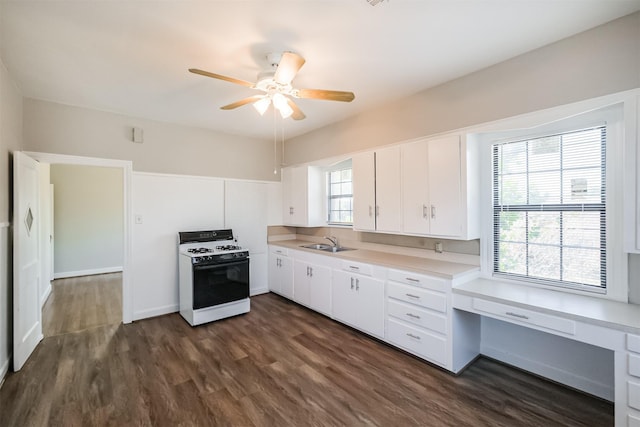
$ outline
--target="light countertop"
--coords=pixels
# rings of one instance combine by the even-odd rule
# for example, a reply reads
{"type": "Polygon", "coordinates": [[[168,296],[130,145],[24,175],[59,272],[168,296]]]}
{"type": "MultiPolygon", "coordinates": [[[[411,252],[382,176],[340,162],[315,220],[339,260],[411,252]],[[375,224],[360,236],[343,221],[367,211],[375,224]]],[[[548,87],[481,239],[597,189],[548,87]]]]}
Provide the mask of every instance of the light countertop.
{"type": "Polygon", "coordinates": [[[453,287],[453,294],[460,294],[506,304],[588,323],[625,331],[637,334],[640,333],[640,305],[630,304],[593,297],[515,284],[480,278],[453,287]]]}
{"type": "Polygon", "coordinates": [[[414,272],[422,274],[432,275],[452,280],[478,272],[480,271],[478,266],[422,257],[397,254],[371,250],[367,249],[357,249],[335,253],[326,252],[313,249],[303,248],[302,245],[312,244],[313,242],[301,240],[283,240],[268,242],[271,245],[279,246],[300,251],[304,251],[321,255],[336,257],[342,259],[367,263],[390,268],[395,268],[414,272]]]}

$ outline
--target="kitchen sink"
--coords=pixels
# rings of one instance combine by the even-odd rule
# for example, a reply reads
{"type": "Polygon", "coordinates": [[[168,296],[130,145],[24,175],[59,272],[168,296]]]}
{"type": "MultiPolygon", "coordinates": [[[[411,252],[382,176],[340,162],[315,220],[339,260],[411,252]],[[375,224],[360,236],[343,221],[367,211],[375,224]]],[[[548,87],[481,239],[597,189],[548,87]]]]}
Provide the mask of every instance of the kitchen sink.
{"type": "Polygon", "coordinates": [[[327,252],[340,252],[345,251],[354,250],[353,248],[339,247],[335,247],[331,245],[325,244],[311,244],[307,245],[302,245],[301,247],[310,249],[319,250],[327,252]]]}

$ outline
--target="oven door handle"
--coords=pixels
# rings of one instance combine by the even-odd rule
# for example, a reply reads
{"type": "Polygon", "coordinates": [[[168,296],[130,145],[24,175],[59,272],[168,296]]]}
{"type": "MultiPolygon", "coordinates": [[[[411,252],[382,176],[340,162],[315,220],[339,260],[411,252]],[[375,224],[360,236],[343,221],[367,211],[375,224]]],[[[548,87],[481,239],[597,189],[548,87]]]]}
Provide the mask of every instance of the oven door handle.
{"type": "Polygon", "coordinates": [[[207,270],[226,267],[240,265],[249,264],[249,260],[248,258],[241,261],[233,262],[226,262],[215,264],[200,265],[196,265],[194,266],[194,270],[207,270]]]}

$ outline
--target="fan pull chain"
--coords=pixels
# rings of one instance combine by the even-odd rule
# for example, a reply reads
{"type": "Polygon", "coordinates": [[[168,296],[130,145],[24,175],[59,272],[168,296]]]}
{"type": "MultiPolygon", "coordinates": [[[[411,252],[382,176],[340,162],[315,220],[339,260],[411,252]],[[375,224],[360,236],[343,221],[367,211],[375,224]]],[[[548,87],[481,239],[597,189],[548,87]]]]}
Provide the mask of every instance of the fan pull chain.
{"type": "Polygon", "coordinates": [[[276,113],[276,109],[272,107],[273,113],[273,118],[274,138],[274,169],[273,171],[274,175],[277,175],[277,126],[276,119],[277,121],[276,113]]]}

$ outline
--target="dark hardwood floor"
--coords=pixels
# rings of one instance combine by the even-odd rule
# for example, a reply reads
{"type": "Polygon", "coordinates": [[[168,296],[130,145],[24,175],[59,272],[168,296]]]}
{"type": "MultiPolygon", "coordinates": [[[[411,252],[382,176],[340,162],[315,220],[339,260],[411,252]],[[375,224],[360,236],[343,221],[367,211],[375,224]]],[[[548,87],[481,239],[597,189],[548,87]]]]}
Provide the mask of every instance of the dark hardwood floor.
{"type": "Polygon", "coordinates": [[[43,308],[42,316],[43,332],[44,337],[79,331],[98,326],[120,323],[122,319],[122,273],[117,273],[106,274],[59,279],[52,281],[52,291],[43,308]]]}
{"type": "Polygon", "coordinates": [[[458,378],[275,295],[267,294],[252,298],[251,313],[192,328],[177,313],[127,324],[112,324],[45,338],[19,373],[9,374],[0,391],[0,426],[164,426],[183,425],[206,426],[545,426],[613,426],[613,405],[486,359],[479,359],[458,378]]]}

